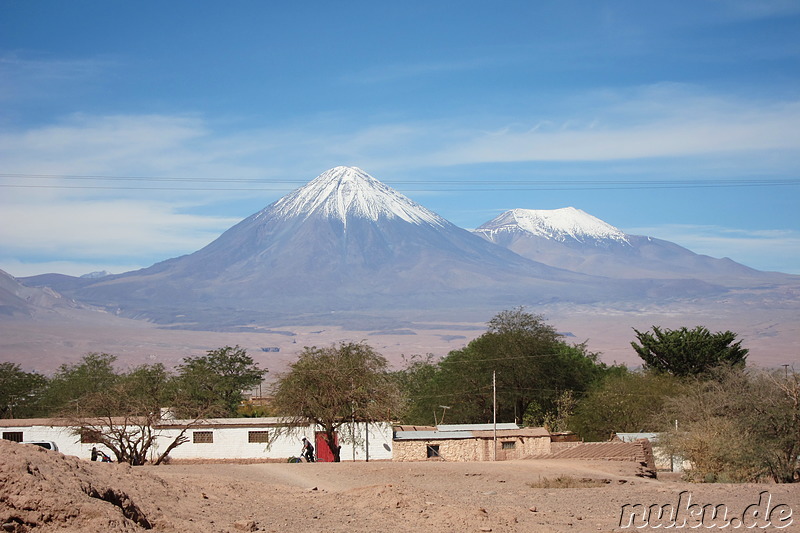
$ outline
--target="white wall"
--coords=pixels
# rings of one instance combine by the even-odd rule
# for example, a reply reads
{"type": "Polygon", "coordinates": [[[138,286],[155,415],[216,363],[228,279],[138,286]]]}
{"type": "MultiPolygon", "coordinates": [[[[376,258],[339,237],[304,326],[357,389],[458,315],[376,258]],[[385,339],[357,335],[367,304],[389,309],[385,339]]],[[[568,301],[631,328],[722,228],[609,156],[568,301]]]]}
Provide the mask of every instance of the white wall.
{"type": "MultiPolygon", "coordinates": [[[[287,459],[291,456],[299,456],[302,448],[301,438],[305,436],[314,442],[314,427],[296,428],[290,431],[276,427],[277,419],[255,419],[235,419],[207,420],[186,433],[189,441],[172,450],[169,456],[175,459],[287,459]],[[248,431],[266,431],[270,432],[271,443],[249,443],[248,431]],[[213,443],[193,443],[193,435],[195,431],[213,432],[213,443]]],[[[96,444],[81,444],[78,436],[72,434],[69,427],[32,422],[27,426],[24,420],[0,420],[0,432],[22,432],[24,441],[54,441],[62,453],[89,459],[93,445],[114,457],[110,450],[96,444]]],[[[345,442],[350,431],[344,428],[340,431],[341,461],[364,461],[367,457],[365,443],[369,441],[369,460],[392,460],[392,425],[387,423],[369,424],[369,433],[367,438],[364,424],[359,424],[355,432],[356,444],[345,442]]],[[[156,444],[150,451],[150,457],[154,458],[170,444],[181,430],[176,428],[159,429],[156,444]]],[[[170,421],[177,425],[182,421],[170,421]]]]}
{"type": "Polygon", "coordinates": [[[2,425],[12,421],[0,420],[0,434],[7,432],[22,432],[24,441],[50,441],[55,442],[58,447],[58,451],[66,455],[71,455],[90,460],[92,447],[95,446],[100,450],[104,451],[113,457],[112,452],[108,449],[101,445],[95,444],[81,444],[78,436],[73,434],[69,427],[58,425],[33,424],[28,426],[18,425],[24,421],[18,420],[14,420],[14,425],[2,425]]]}

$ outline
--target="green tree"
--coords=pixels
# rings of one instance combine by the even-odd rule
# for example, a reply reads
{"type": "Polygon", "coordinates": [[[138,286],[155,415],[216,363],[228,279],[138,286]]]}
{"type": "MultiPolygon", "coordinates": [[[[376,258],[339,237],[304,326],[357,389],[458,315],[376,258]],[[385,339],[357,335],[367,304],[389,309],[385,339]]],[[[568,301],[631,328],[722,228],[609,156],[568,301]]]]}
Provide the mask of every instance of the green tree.
{"type": "Polygon", "coordinates": [[[259,368],[245,350],[238,346],[232,347],[228,346],[210,351],[204,356],[185,358],[183,364],[178,367],[178,385],[187,399],[186,405],[194,405],[202,407],[216,405],[219,416],[236,416],[237,410],[244,398],[243,392],[260,384],[268,370],[259,368]]]}
{"type": "Polygon", "coordinates": [[[280,376],[275,384],[273,405],[275,410],[286,419],[290,426],[299,427],[311,422],[322,428],[325,434],[325,439],[336,461],[340,461],[340,447],[337,441],[337,429],[349,423],[387,421],[392,420],[400,407],[400,396],[397,384],[388,371],[387,360],[364,343],[340,343],[324,348],[306,347],[286,373],[280,376]]]}
{"type": "Polygon", "coordinates": [[[493,374],[496,378],[498,421],[520,421],[540,425],[557,417],[558,405],[557,400],[567,391],[581,392],[606,371],[605,366],[597,361],[597,355],[588,351],[585,344],[568,345],[553,327],[545,323],[542,317],[518,308],[498,313],[488,324],[487,332],[471,342],[463,349],[451,352],[437,364],[411,368],[416,391],[408,391],[416,394],[405,413],[407,423],[428,424],[434,422],[433,415],[441,405],[447,405],[448,422],[457,423],[490,422],[493,418],[493,374]]]}
{"type": "MultiPolygon", "coordinates": [[[[405,363],[403,369],[392,373],[392,377],[399,388],[402,400],[400,410],[398,414],[399,419],[404,421],[417,420],[419,424],[424,424],[425,416],[418,416],[417,411],[422,403],[421,399],[426,398],[430,391],[430,385],[438,371],[438,366],[434,360],[433,354],[423,355],[413,355],[409,357],[402,356],[405,363]]],[[[426,413],[429,418],[431,413],[426,413]]]]}
{"type": "Polygon", "coordinates": [[[613,432],[650,432],[659,430],[662,425],[660,421],[661,411],[666,399],[680,395],[683,388],[681,380],[670,375],[644,372],[631,372],[623,367],[613,367],[606,377],[594,384],[579,401],[569,422],[569,428],[587,441],[607,441],[613,432]]]}
{"type": "Polygon", "coordinates": [[[45,408],[52,414],[82,411],[79,402],[88,395],[110,389],[119,380],[119,375],[115,370],[113,366],[117,356],[105,353],[87,353],[77,364],[64,364],[60,366],[51,379],[44,395],[45,408]]]}
{"type": "Polygon", "coordinates": [[[736,334],[729,331],[713,333],[709,332],[705,327],[699,326],[691,330],[684,327],[678,330],[661,329],[653,325],[653,333],[634,330],[639,343],[631,342],[632,346],[644,363],[645,369],[672,374],[676,376],[695,376],[704,373],[717,366],[724,364],[743,367],[747,358],[748,350],[741,347],[741,341],[735,342],[736,334]]]}
{"type": "Polygon", "coordinates": [[[35,372],[24,372],[18,364],[3,361],[0,365],[0,418],[24,418],[34,416],[39,412],[42,395],[47,384],[47,378],[35,372]]]}

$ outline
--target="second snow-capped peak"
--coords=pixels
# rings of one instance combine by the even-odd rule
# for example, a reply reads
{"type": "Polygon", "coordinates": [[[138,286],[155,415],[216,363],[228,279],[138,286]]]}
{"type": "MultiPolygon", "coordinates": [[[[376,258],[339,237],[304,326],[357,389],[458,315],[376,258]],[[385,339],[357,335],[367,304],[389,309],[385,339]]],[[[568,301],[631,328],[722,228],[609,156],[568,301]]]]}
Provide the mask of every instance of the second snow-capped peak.
{"type": "Polygon", "coordinates": [[[583,242],[590,240],[609,240],[628,243],[627,235],[617,228],[579,209],[570,207],[548,210],[512,209],[479,227],[475,231],[489,235],[496,233],[521,230],[534,235],[563,242],[569,238],[583,242]]]}
{"type": "Polygon", "coordinates": [[[425,223],[441,226],[448,224],[444,219],[379,181],[357,167],[339,166],[326,171],[304,186],[283,197],[274,204],[275,212],[284,217],[317,214],[339,219],[346,225],[348,217],[366,218],[372,220],[383,218],[399,218],[411,223],[421,224],[425,223]]]}

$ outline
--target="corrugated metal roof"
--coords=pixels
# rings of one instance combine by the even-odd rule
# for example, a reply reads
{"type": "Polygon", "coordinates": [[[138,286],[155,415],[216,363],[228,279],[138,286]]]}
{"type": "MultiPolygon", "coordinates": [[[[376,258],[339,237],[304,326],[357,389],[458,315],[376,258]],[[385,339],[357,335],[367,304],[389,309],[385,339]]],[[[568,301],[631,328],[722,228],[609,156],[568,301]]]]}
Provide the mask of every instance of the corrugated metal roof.
{"type": "Polygon", "coordinates": [[[605,442],[595,442],[581,443],[577,445],[557,451],[549,456],[549,458],[562,459],[612,459],[635,460],[637,456],[643,452],[640,444],[616,441],[609,441],[605,442]]]}
{"type": "MultiPolygon", "coordinates": [[[[184,427],[189,424],[192,427],[214,427],[218,428],[229,427],[234,427],[238,428],[245,427],[287,427],[290,425],[284,420],[277,417],[259,417],[255,418],[216,418],[202,419],[195,422],[190,419],[162,419],[154,423],[155,427],[163,428],[184,427]]],[[[303,428],[309,426],[305,425],[303,428]]]]}
{"type": "MultiPolygon", "coordinates": [[[[421,431],[395,431],[395,440],[445,440],[460,439],[483,438],[492,438],[495,433],[493,430],[482,430],[466,431],[462,430],[454,431],[432,431],[425,430],[421,431]]],[[[549,432],[543,427],[536,428],[498,429],[497,436],[501,438],[530,437],[544,437],[549,436],[549,432]]]]}
{"type": "MultiPolygon", "coordinates": [[[[154,427],[166,428],[173,427],[181,427],[189,424],[193,427],[271,427],[288,425],[281,418],[273,417],[264,417],[260,418],[212,418],[195,421],[188,419],[163,419],[154,421],[154,427]]],[[[41,418],[37,419],[0,419],[0,427],[27,427],[36,426],[59,427],[70,427],[74,424],[69,419],[55,418],[41,418]]],[[[113,417],[110,422],[120,425],[147,422],[143,417],[113,417]]],[[[93,421],[102,425],[108,419],[97,419],[93,421]]]]}
{"type": "Polygon", "coordinates": [[[469,439],[474,438],[472,432],[468,431],[396,431],[394,438],[396,440],[441,440],[464,439],[469,439]]]}
{"type": "Polygon", "coordinates": [[[653,442],[658,441],[658,433],[618,433],[614,434],[623,442],[633,442],[639,439],[647,439],[653,442]]]}
{"type": "Polygon", "coordinates": [[[394,427],[394,431],[436,431],[436,426],[425,426],[403,425],[398,425],[394,427]]]}
{"type": "MultiPolygon", "coordinates": [[[[493,430],[495,424],[490,423],[486,424],[465,424],[443,425],[436,426],[439,431],[472,431],[493,430]]],[[[496,426],[498,430],[502,430],[519,429],[519,426],[515,423],[498,423],[496,426]]]]}
{"type": "MultiPolygon", "coordinates": [[[[523,437],[543,437],[551,435],[544,427],[537,427],[535,428],[527,428],[503,430],[498,429],[497,436],[502,438],[523,437]]],[[[482,431],[473,431],[472,433],[475,437],[486,438],[491,438],[495,435],[493,430],[486,430],[482,431]]]]}

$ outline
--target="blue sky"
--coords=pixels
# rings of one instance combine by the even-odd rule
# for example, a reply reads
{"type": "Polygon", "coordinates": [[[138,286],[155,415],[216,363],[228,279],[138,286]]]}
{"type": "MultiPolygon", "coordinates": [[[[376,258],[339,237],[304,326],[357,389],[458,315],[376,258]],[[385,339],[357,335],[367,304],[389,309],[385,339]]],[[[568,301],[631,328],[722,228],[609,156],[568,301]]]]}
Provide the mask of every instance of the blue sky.
{"type": "Polygon", "coordinates": [[[98,270],[122,272],[199,249],[227,228],[335,165],[355,165],[463,228],[473,228],[512,208],[547,209],[575,206],[627,232],[664,238],[713,257],[728,257],[752,267],[800,274],[800,2],[792,0],[582,1],[435,2],[87,1],[0,1],[0,268],[18,277],[53,271],[76,275],[98,270]]]}

